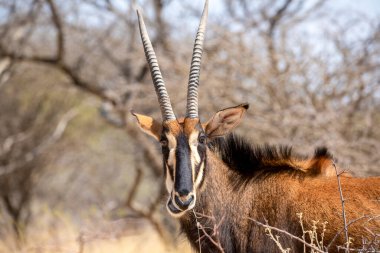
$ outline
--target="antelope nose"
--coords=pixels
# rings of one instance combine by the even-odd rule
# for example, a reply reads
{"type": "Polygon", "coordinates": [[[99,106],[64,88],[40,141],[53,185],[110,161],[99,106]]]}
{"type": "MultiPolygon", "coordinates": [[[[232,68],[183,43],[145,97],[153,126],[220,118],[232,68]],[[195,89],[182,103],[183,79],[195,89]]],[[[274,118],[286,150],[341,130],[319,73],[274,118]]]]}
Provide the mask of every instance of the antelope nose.
{"type": "Polygon", "coordinates": [[[183,209],[187,209],[189,205],[190,206],[193,203],[194,199],[194,195],[191,193],[186,195],[182,195],[176,194],[175,197],[175,201],[179,208],[183,209]]]}

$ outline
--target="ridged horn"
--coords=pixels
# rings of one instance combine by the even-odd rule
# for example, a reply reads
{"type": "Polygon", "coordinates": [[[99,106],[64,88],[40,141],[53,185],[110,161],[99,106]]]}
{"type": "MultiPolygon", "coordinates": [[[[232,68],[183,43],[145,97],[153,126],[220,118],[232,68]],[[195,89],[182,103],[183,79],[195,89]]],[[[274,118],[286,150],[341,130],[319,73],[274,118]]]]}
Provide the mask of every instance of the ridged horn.
{"type": "Polygon", "coordinates": [[[207,21],[208,11],[208,0],[206,0],[205,3],[204,8],[198,30],[196,36],[193,51],[192,57],[189,77],[187,97],[186,116],[188,118],[198,118],[198,90],[200,73],[202,52],[203,52],[203,43],[205,35],[207,21]]]}
{"type": "Polygon", "coordinates": [[[140,33],[144,49],[145,54],[149,67],[155,89],[158,99],[159,104],[161,109],[162,116],[164,121],[168,120],[172,120],[176,119],[171,105],[169,96],[167,92],[163,78],[160,70],[156,56],[152,45],[147,32],[143,18],[138,9],[137,11],[140,33]]]}

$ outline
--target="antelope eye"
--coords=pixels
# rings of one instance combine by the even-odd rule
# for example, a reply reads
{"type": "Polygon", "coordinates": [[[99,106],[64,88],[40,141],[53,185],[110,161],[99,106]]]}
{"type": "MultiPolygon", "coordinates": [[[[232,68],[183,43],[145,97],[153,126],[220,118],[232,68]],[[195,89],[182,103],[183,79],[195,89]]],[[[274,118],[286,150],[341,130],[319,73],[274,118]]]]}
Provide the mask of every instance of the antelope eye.
{"type": "Polygon", "coordinates": [[[206,136],[204,134],[200,134],[202,135],[199,135],[198,140],[199,143],[204,144],[206,141],[206,136]]]}
{"type": "Polygon", "coordinates": [[[166,139],[161,139],[160,142],[163,147],[164,147],[168,146],[168,140],[166,139]]]}

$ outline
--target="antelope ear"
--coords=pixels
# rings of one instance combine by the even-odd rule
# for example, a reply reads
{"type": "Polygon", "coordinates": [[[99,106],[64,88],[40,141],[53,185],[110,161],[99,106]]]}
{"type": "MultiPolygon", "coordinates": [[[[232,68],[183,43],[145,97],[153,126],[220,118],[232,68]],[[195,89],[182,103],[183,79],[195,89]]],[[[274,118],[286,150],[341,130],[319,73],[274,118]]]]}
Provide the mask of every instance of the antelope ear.
{"type": "Polygon", "coordinates": [[[211,138],[225,135],[232,131],[241,121],[243,116],[245,112],[249,107],[247,103],[236,106],[224,109],[217,112],[204,126],[205,131],[209,138],[211,138]]]}
{"type": "Polygon", "coordinates": [[[158,141],[160,140],[160,138],[162,130],[162,124],[156,120],[151,117],[140,114],[135,113],[131,111],[132,115],[136,117],[137,121],[138,124],[142,131],[153,137],[158,141]]]}

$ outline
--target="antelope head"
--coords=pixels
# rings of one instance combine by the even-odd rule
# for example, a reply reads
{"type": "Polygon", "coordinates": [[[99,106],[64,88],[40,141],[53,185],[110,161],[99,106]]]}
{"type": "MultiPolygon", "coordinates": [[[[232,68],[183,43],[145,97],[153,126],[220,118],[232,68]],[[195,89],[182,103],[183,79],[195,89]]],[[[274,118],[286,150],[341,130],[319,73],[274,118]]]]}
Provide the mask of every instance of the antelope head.
{"type": "Polygon", "coordinates": [[[164,168],[165,182],[169,197],[167,203],[167,209],[170,214],[175,217],[179,217],[196,206],[197,192],[199,192],[204,181],[207,168],[206,169],[207,144],[210,139],[227,134],[236,126],[239,124],[244,113],[248,108],[248,104],[243,104],[235,107],[231,107],[217,112],[210,120],[203,124],[200,121],[198,113],[198,89],[200,73],[200,66],[203,49],[203,44],[208,12],[208,1],[206,0],[200,23],[196,37],[192,57],[188,84],[186,113],[184,118],[177,118],[174,114],[154,50],[146,30],[143,18],[139,11],[137,12],[141,37],[146,57],[150,70],[162,115],[162,121],[158,121],[148,116],[135,113],[131,113],[136,117],[138,124],[143,131],[153,137],[161,143],[162,149],[164,168]]]}

